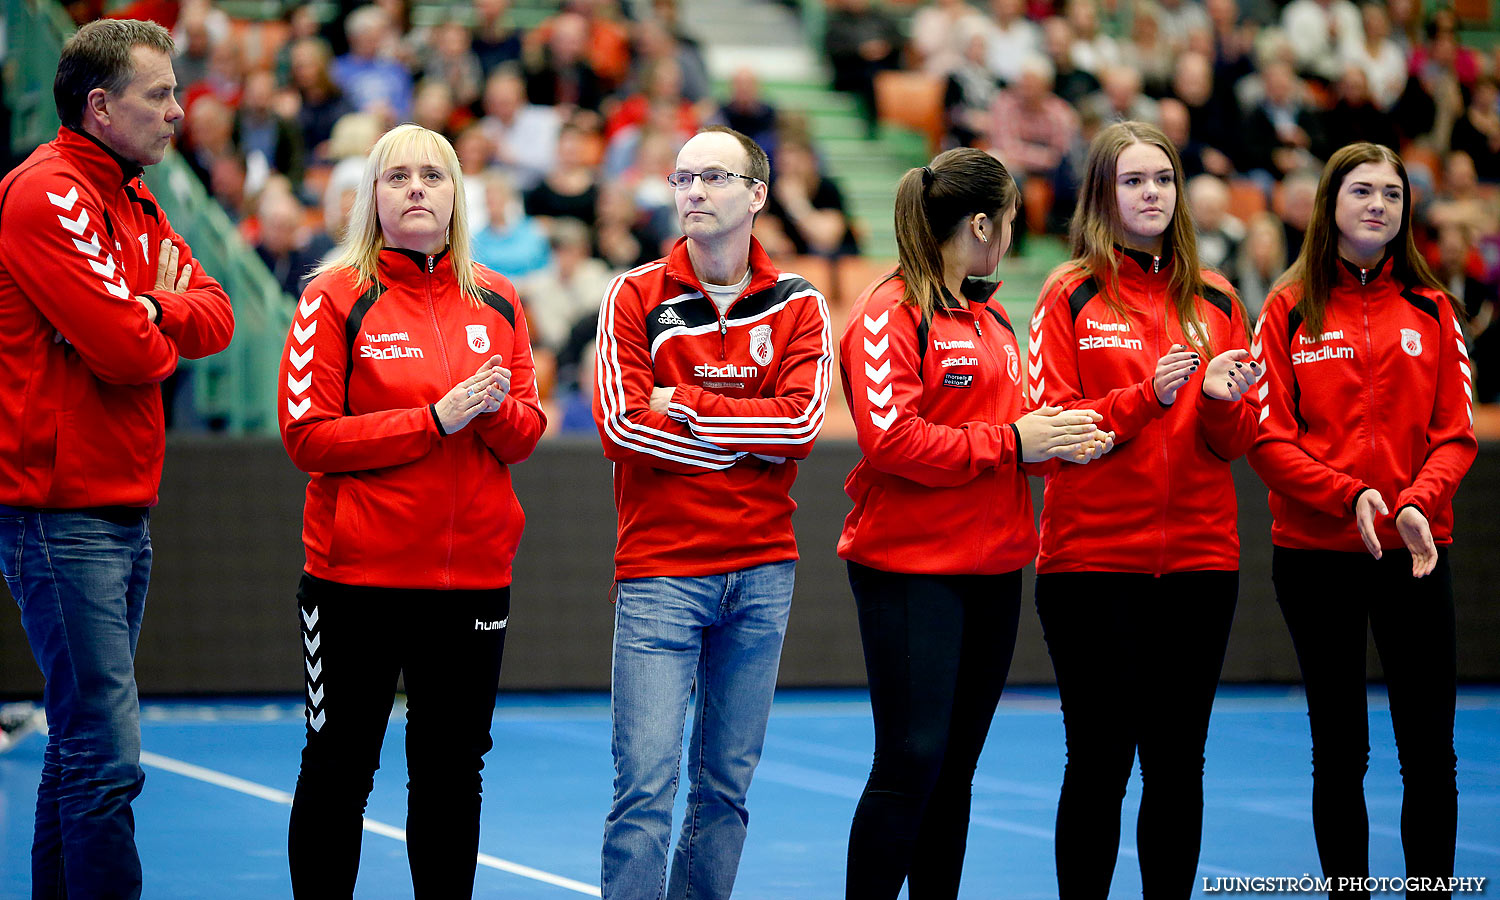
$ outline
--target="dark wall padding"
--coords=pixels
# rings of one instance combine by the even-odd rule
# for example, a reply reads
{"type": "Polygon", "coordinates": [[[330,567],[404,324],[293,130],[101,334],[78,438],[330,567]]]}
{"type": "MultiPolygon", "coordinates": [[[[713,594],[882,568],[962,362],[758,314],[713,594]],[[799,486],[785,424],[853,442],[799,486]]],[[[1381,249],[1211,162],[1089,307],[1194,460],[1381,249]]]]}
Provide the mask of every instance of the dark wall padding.
{"type": "MultiPolygon", "coordinates": [[[[278,442],[176,439],[170,442],[160,505],[153,513],[154,573],[137,657],[142,693],[297,692],[302,688],[300,639],[294,596],[302,561],[300,524],[304,476],[291,466],[278,442]]],[[[609,599],[614,528],[610,467],[593,440],[548,442],[512,474],[528,520],[515,568],[510,626],[501,685],[511,689],[588,689],[608,686],[613,608],[609,599]]],[[[863,685],[864,673],[857,626],[843,564],[833,552],[848,504],[841,483],[859,455],[852,443],[822,443],[802,466],[795,493],[800,507],[795,519],[803,556],[781,670],[782,685],[863,685]]],[[[1467,680],[1500,681],[1500,552],[1500,515],[1500,445],[1484,446],[1456,501],[1458,539],[1452,556],[1457,588],[1460,675],[1467,680]]],[[[1242,573],[1240,601],[1223,677],[1232,681],[1295,681],[1299,673],[1269,582],[1269,518],[1263,485],[1242,461],[1235,466],[1241,504],[1242,573]]],[[[42,684],[12,605],[0,612],[0,696],[39,693],[42,684]]],[[[1012,683],[1050,682],[1053,676],[1032,605],[1029,569],[1012,683]]],[[[420,615],[413,616],[390,627],[420,628],[420,615]]],[[[735,539],[731,528],[720,539],[735,539]]]]}

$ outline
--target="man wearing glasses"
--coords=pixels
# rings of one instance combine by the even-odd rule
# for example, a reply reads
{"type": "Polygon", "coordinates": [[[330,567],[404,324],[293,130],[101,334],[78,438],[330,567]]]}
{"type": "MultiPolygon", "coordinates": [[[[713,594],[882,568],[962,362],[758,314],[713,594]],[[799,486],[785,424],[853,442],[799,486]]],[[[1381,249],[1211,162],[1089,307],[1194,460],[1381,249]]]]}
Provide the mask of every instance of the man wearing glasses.
{"type": "Polygon", "coordinates": [[[596,350],[595,418],[613,471],[618,528],[612,706],[615,791],[602,846],[602,887],[605,900],[730,897],[746,833],[746,794],[762,749],[790,603],[797,555],[789,490],[822,425],[834,359],[829,313],[823,295],[800,276],[778,272],[751,233],[754,216],[766,203],[770,171],[766,154],[752,139],[718,125],[701,131],[681,148],[671,183],[684,236],[665,257],[614,278],[602,302],[596,350]],[[687,814],[667,873],[685,716],[693,700],[687,814]]]}

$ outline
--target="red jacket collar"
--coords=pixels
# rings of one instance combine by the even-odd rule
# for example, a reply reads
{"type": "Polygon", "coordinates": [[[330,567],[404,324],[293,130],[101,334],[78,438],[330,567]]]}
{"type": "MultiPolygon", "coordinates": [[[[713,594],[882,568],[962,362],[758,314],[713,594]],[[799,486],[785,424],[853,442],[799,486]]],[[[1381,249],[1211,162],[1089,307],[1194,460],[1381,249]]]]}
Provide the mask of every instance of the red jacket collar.
{"type": "Polygon", "coordinates": [[[425,254],[408,249],[387,247],[381,250],[376,271],[383,283],[407,283],[428,273],[429,258],[432,266],[431,274],[434,278],[444,281],[451,281],[456,279],[447,246],[437,254],[425,254]]]}
{"type": "Polygon", "coordinates": [[[78,168],[88,182],[103,196],[108,196],[120,190],[123,185],[139,177],[143,168],[119,155],[97,138],[85,132],[61,125],[53,143],[60,153],[78,168]]]}
{"type": "Polygon", "coordinates": [[[1120,277],[1123,282],[1138,284],[1151,284],[1164,283],[1170,279],[1174,262],[1174,254],[1168,249],[1157,255],[1116,245],[1116,251],[1120,277]]]}
{"type": "MultiPolygon", "coordinates": [[[[748,295],[767,289],[777,283],[780,273],[758,241],[752,235],[749,251],[749,265],[751,277],[744,293],[748,295]]],[[[676,241],[667,258],[667,275],[679,282],[702,292],[703,284],[693,269],[687,246],[687,240],[684,236],[676,241]]]]}
{"type": "Polygon", "coordinates": [[[1386,253],[1375,267],[1368,269],[1363,269],[1351,262],[1340,257],[1338,269],[1338,282],[1352,286],[1361,286],[1368,285],[1382,279],[1387,279],[1392,277],[1394,262],[1391,250],[1387,249],[1386,253]]]}

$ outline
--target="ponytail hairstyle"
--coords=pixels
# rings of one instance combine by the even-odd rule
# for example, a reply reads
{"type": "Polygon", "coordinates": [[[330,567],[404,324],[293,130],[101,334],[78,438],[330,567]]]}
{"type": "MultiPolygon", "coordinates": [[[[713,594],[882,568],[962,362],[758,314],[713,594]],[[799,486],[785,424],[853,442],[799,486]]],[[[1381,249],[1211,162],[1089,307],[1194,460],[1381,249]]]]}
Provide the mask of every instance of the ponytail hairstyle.
{"type": "MultiPolygon", "coordinates": [[[[1072,258],[1059,269],[1056,278],[1080,273],[1099,279],[1104,304],[1122,320],[1131,311],[1119,294],[1119,261],[1116,249],[1125,235],[1116,190],[1118,159],[1125,149],[1138,142],[1161,148],[1170,162],[1177,188],[1177,198],[1169,224],[1163,236],[1162,254],[1173,258],[1167,293],[1169,304],[1188,343],[1205,356],[1215,355],[1207,344],[1208,331],[1197,309],[1196,299],[1206,291],[1197,249],[1195,228],[1187,200],[1181,158],[1174,144],[1158,127],[1134,120],[1114,123],[1100,131],[1090,144],[1077,209],[1069,227],[1072,258]]],[[[1235,302],[1248,336],[1253,330],[1246,310],[1236,295],[1235,302]]]]}
{"type": "Polygon", "coordinates": [[[1313,209],[1303,243],[1297,258],[1272,291],[1293,287],[1301,290],[1295,307],[1302,315],[1305,335],[1316,342],[1323,335],[1328,301],[1340,264],[1338,249],[1339,233],[1335,218],[1337,198],[1345,179],[1352,170],[1365,163],[1389,163],[1397,172],[1404,190],[1400,228],[1387,246],[1387,252],[1392,258],[1392,276],[1406,286],[1420,286],[1443,292],[1461,322],[1467,318],[1462,308],[1432,272],[1415,245],[1411,224],[1413,203],[1407,171],[1399,155],[1386,146],[1364,141],[1344,146],[1332,154],[1320,178],[1313,209]]]}
{"type": "Polygon", "coordinates": [[[944,277],[942,247],[968,217],[982,213],[994,220],[998,229],[1003,214],[1019,203],[1019,193],[1014,180],[1001,162],[989,154],[973,148],[957,148],[940,153],[928,166],[910,169],[898,184],[895,208],[895,234],[898,252],[898,267],[888,278],[901,277],[904,282],[902,302],[917,309],[923,321],[928,321],[942,304],[944,277]]]}

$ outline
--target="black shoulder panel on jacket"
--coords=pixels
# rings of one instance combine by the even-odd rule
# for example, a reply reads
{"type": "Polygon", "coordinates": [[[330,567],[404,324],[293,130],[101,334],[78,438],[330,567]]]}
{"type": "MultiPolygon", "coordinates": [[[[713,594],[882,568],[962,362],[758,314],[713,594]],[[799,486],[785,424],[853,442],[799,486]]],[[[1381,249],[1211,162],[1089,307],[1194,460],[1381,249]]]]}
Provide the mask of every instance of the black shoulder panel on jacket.
{"type": "Polygon", "coordinates": [[[1303,315],[1301,311],[1295,307],[1288,311],[1287,338],[1289,346],[1295,343],[1295,338],[1297,330],[1301,327],[1303,320],[1303,315]]]}
{"type": "Polygon", "coordinates": [[[1005,316],[1004,316],[993,306],[987,306],[986,311],[1000,324],[1012,333],[1014,337],[1015,331],[1012,325],[1005,316]]]}
{"type": "Polygon", "coordinates": [[[1223,313],[1232,322],[1234,318],[1234,305],[1229,295],[1220,289],[1209,283],[1205,283],[1202,298],[1223,313]]]}
{"type": "Polygon", "coordinates": [[[516,314],[514,304],[498,293],[480,285],[479,290],[482,301],[505,318],[513,329],[515,328],[516,314]]]}
{"type": "Polygon", "coordinates": [[[362,320],[378,299],[385,288],[375,281],[352,305],[345,323],[346,349],[345,382],[345,415],[352,414],[347,401],[349,379],[353,369],[353,348],[358,339],[362,326],[362,320]]]}
{"type": "Polygon", "coordinates": [[[154,202],[139,195],[131,184],[123,185],[128,197],[132,202],[142,207],[143,212],[155,220],[159,223],[160,219],[158,208],[154,202]]]}
{"type": "Polygon", "coordinates": [[[742,296],[735,304],[730,314],[726,316],[726,321],[730,323],[745,319],[756,318],[775,306],[785,302],[795,294],[817,290],[801,276],[781,280],[759,292],[742,296]]]}
{"type": "Polygon", "coordinates": [[[1434,301],[1417,293],[1408,287],[1401,292],[1401,296],[1418,309],[1428,315],[1441,324],[1438,304],[1434,301]]]}
{"type": "Polygon", "coordinates": [[[1099,293],[1099,287],[1095,278],[1089,277],[1076,286],[1069,297],[1069,304],[1072,317],[1076,320],[1085,305],[1099,293]]]}

